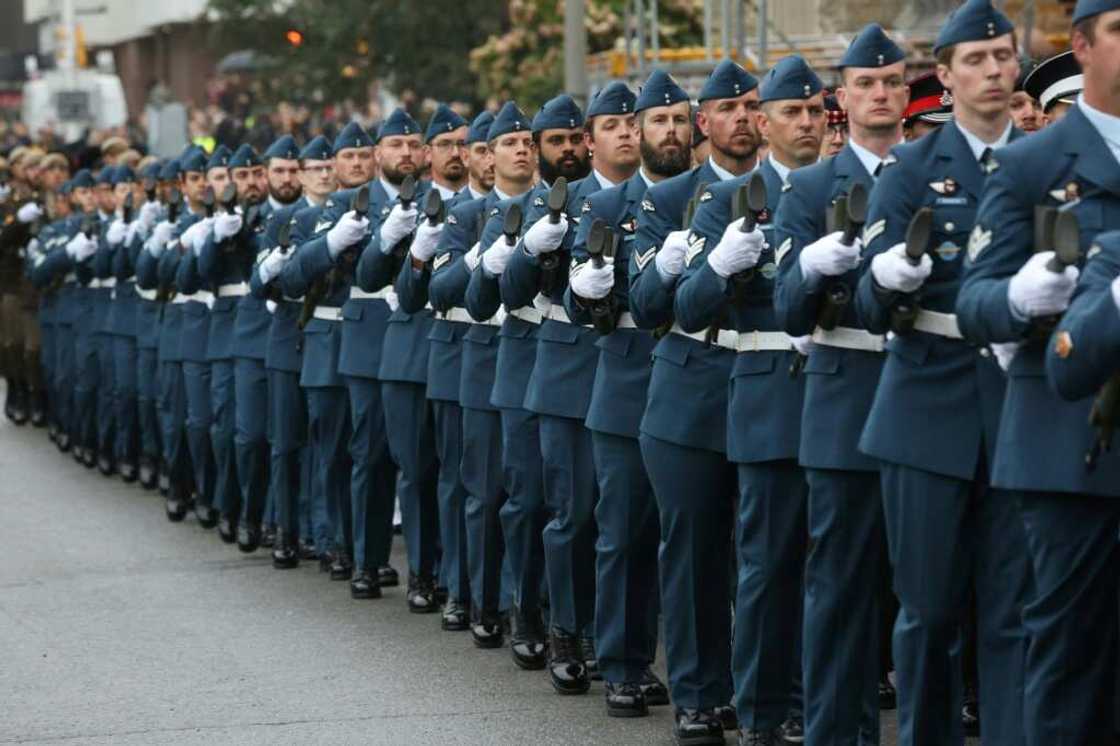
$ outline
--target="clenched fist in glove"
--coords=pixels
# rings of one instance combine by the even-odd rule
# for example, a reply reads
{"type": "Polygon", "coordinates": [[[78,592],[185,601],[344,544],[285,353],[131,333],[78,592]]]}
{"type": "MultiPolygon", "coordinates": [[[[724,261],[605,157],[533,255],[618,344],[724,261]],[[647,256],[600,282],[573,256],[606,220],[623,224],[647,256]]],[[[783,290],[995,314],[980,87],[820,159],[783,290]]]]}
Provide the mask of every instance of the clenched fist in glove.
{"type": "Polygon", "coordinates": [[[338,222],[326,233],[326,240],[328,251],[332,259],[337,259],[342,252],[360,242],[365,235],[369,225],[368,219],[363,216],[358,216],[356,212],[352,210],[342,215],[338,222]]]}
{"type": "Polygon", "coordinates": [[[237,213],[228,213],[215,216],[213,227],[215,241],[220,242],[237,235],[240,232],[243,225],[243,219],[241,215],[237,213]]]}
{"type": "Polygon", "coordinates": [[[411,255],[421,262],[428,262],[434,257],[443,231],[443,222],[432,226],[428,220],[424,220],[417,228],[410,249],[411,255]]]}
{"type": "Polygon", "coordinates": [[[128,231],[128,226],[122,219],[115,219],[110,225],[106,232],[106,241],[109,245],[114,246],[121,244],[126,238],[128,231]]]}
{"type": "Polygon", "coordinates": [[[605,262],[602,267],[597,267],[590,261],[573,268],[569,281],[572,292],[579,297],[591,300],[603,299],[609,295],[614,285],[614,267],[613,262],[605,262]]]}
{"type": "Polygon", "coordinates": [[[568,227],[568,221],[565,215],[561,214],[557,223],[552,223],[550,216],[546,215],[537,220],[526,233],[523,240],[524,247],[529,254],[536,256],[557,250],[562,243],[568,227]]]}
{"type": "Polygon", "coordinates": [[[708,256],[707,263],[716,274],[724,279],[755,266],[766,246],[765,235],[756,227],[752,232],[744,233],[741,229],[745,218],[740,218],[728,224],[720,241],[708,256]]]}
{"type": "Polygon", "coordinates": [[[1068,307],[1079,276],[1079,269],[1074,266],[1067,266],[1060,272],[1052,272],[1046,265],[1054,256],[1053,251],[1034,253],[1011,279],[1008,288],[1008,299],[1012,312],[1021,319],[1026,319],[1052,315],[1060,313],[1068,307]]]}
{"type": "Polygon", "coordinates": [[[202,247],[209,236],[212,229],[214,218],[210,217],[196,222],[186,229],[180,237],[180,244],[186,249],[193,251],[196,256],[200,254],[202,247]]]}
{"type": "Polygon", "coordinates": [[[482,264],[485,271],[492,276],[500,276],[504,271],[515,249],[515,245],[510,245],[502,235],[494,242],[488,250],[482,253],[482,264]]]}
{"type": "Polygon", "coordinates": [[[838,231],[823,237],[803,248],[799,257],[800,268],[805,279],[810,282],[820,277],[840,276],[859,266],[862,242],[857,238],[849,245],[845,245],[841,240],[843,233],[838,231]]]}
{"type": "Polygon", "coordinates": [[[261,263],[258,271],[263,284],[267,284],[280,275],[283,269],[290,260],[293,252],[286,252],[277,247],[270,252],[261,263]]]}
{"type": "Polygon", "coordinates": [[[481,260],[480,254],[481,250],[479,242],[475,242],[475,244],[468,250],[464,256],[464,261],[469,271],[473,273],[477,267],[481,260]]]}
{"type": "Polygon", "coordinates": [[[667,236],[661,247],[655,255],[655,265],[658,272],[663,281],[668,282],[675,281],[683,272],[685,264],[685,257],[689,247],[688,242],[690,231],[686,229],[670,232],[667,236]]]}
{"type": "Polygon", "coordinates": [[[37,204],[33,202],[28,202],[19,208],[17,212],[17,218],[20,223],[30,223],[42,216],[43,212],[41,207],[37,204]]]}
{"type": "Polygon", "coordinates": [[[153,230],[152,234],[146,245],[147,250],[156,258],[159,258],[171,238],[174,228],[173,223],[165,220],[158,223],[153,230]]]}
{"type": "Polygon", "coordinates": [[[932,261],[926,253],[917,265],[911,263],[906,254],[905,244],[900,243],[877,255],[871,260],[871,270],[873,278],[881,287],[892,291],[909,294],[918,290],[932,272],[932,261]]]}
{"type": "Polygon", "coordinates": [[[79,232],[68,243],[65,250],[72,259],[77,262],[83,262],[93,256],[97,249],[97,243],[93,239],[89,238],[83,233],[79,232]]]}
{"type": "Polygon", "coordinates": [[[382,223],[379,230],[382,252],[388,254],[401,241],[413,232],[416,228],[418,212],[415,206],[411,204],[407,209],[399,203],[394,205],[389,214],[382,223]]]}
{"type": "Polygon", "coordinates": [[[150,230],[157,220],[161,209],[159,203],[154,201],[144,202],[139,211],[138,220],[140,222],[142,231],[150,230]]]}

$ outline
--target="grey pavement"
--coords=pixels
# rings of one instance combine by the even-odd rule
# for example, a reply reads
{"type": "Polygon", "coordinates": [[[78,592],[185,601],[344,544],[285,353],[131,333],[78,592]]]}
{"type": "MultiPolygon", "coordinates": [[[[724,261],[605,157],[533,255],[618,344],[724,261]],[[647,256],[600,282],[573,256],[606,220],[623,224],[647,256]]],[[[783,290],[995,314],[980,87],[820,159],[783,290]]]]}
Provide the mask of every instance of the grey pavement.
{"type": "MultiPolygon", "coordinates": [[[[244,556],[192,521],[168,523],[159,496],[88,470],[57,452],[42,430],[14,427],[0,416],[0,615],[0,743],[130,744],[423,744],[671,744],[671,713],[658,707],[650,718],[626,721],[605,717],[600,683],[585,697],[557,697],[543,672],[524,672],[514,667],[507,650],[479,651],[470,644],[469,633],[442,633],[436,616],[408,614],[402,588],[389,589],[381,601],[351,601],[346,583],[331,582],[310,563],[289,571],[272,570],[266,550],[244,556]]],[[[884,743],[894,744],[893,712],[884,715],[884,743]]],[[[392,564],[404,574],[403,544],[397,538],[392,564]]]]}

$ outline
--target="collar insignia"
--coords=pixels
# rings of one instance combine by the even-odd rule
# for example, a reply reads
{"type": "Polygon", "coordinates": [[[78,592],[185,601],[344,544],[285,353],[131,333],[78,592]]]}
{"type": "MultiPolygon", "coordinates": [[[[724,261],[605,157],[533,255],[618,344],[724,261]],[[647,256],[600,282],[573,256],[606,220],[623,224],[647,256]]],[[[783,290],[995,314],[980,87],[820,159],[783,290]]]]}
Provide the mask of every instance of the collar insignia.
{"type": "Polygon", "coordinates": [[[643,199],[641,203],[641,208],[643,211],[652,213],[656,211],[654,206],[652,202],[648,199],[643,199]]]}

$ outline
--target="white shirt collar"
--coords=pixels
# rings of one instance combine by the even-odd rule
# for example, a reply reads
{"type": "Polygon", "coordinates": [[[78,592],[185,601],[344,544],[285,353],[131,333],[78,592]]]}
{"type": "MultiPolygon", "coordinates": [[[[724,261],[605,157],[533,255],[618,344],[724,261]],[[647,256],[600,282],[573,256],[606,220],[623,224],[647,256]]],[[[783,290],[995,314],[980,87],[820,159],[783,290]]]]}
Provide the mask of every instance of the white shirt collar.
{"type": "Polygon", "coordinates": [[[277,200],[270,194],[268,197],[268,202],[274,211],[279,210],[287,206],[277,200]]]}
{"type": "Polygon", "coordinates": [[[608,189],[616,186],[613,182],[608,179],[596,169],[592,168],[592,172],[602,189],[608,189]]]}
{"type": "Polygon", "coordinates": [[[493,189],[493,193],[497,196],[498,200],[506,200],[511,198],[511,195],[506,194],[496,186],[493,189]]]}
{"type": "Polygon", "coordinates": [[[990,143],[986,143],[963,126],[954,118],[953,123],[964,137],[976,160],[979,161],[986,149],[990,148],[994,150],[998,149],[1004,146],[1008,143],[1012,129],[1013,123],[1009,121],[1004,131],[996,141],[990,143]]]}
{"type": "Polygon", "coordinates": [[[655,183],[646,173],[644,167],[639,168],[639,173],[647,188],[651,187],[655,183]]]}
{"type": "Polygon", "coordinates": [[[399,189],[382,177],[378,177],[383,188],[387,193],[390,202],[396,201],[399,195],[399,189]]]}
{"type": "Polygon", "coordinates": [[[710,156],[708,162],[709,167],[713,170],[721,181],[724,181],[736,178],[735,175],[718,165],[710,156]]]}
{"type": "Polygon", "coordinates": [[[848,144],[852,151],[857,157],[869,175],[874,178],[876,172],[883,161],[879,156],[860,145],[853,139],[849,138],[848,144]]]}
{"type": "Polygon", "coordinates": [[[107,222],[114,218],[116,214],[110,215],[106,214],[102,209],[98,208],[98,217],[101,222],[107,222]]]}
{"type": "Polygon", "coordinates": [[[774,170],[776,171],[784,186],[788,181],[788,177],[792,169],[779,162],[773,155],[771,152],[767,157],[769,162],[774,170]]]}
{"type": "Polygon", "coordinates": [[[432,185],[437,189],[441,197],[445,202],[456,196],[458,192],[433,180],[432,185]]]}
{"type": "Polygon", "coordinates": [[[486,196],[486,193],[478,191],[472,186],[468,184],[469,195],[474,199],[478,199],[486,196]]]}
{"type": "Polygon", "coordinates": [[[1078,95],[1077,104],[1085,116],[1114,152],[1120,149],[1120,118],[1097,110],[1085,101],[1083,95],[1078,95]]]}

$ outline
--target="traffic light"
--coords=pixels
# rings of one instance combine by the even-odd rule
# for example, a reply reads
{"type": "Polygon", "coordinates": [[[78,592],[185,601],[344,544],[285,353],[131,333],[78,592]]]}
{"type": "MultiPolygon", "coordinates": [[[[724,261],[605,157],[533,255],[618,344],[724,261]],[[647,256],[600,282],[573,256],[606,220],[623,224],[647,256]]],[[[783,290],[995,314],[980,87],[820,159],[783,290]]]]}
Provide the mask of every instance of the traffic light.
{"type": "Polygon", "coordinates": [[[293,28],[286,30],[285,38],[289,45],[296,47],[300,47],[304,41],[304,35],[300,30],[293,28]]]}

